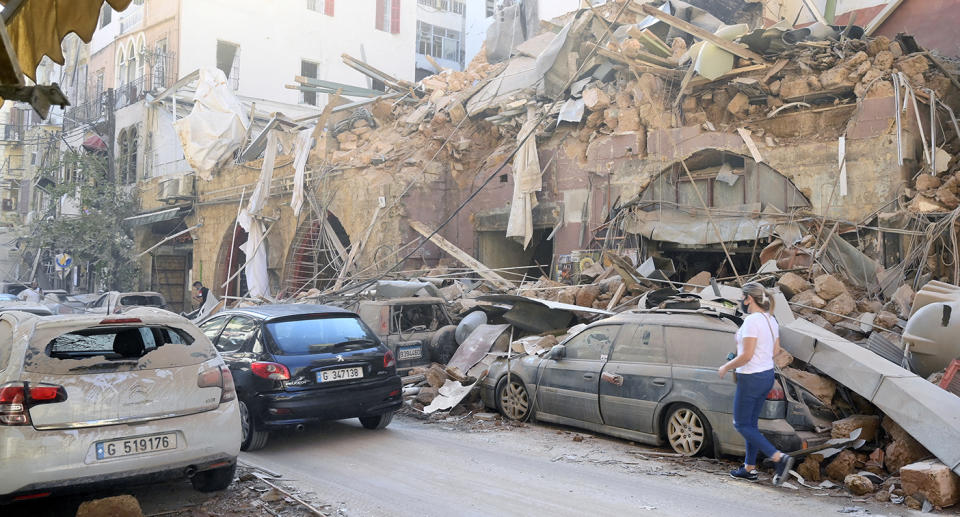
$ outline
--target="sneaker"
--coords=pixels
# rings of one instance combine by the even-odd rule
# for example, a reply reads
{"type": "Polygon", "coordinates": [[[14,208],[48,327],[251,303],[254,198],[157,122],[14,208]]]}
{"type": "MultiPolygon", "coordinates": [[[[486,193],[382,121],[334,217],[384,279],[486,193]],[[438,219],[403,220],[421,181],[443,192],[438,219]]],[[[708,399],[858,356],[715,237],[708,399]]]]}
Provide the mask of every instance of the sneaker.
{"type": "Polygon", "coordinates": [[[773,484],[776,486],[781,486],[788,476],[795,462],[795,458],[791,456],[783,454],[781,460],[776,463],[776,472],[773,478],[773,484]]]}
{"type": "Polygon", "coordinates": [[[741,479],[751,481],[756,481],[760,478],[757,470],[753,470],[747,471],[744,466],[741,466],[737,469],[729,472],[730,476],[737,479],[741,479]]]}

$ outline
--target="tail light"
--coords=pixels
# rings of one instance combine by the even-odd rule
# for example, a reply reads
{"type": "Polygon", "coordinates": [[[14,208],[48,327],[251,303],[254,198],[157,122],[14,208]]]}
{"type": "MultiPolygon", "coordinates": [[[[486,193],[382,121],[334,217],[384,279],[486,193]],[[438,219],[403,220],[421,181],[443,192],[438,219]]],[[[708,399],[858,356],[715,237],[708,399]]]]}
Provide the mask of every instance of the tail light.
{"type": "Polygon", "coordinates": [[[277,363],[267,362],[255,362],[251,364],[251,370],[253,374],[259,377],[272,380],[290,380],[290,373],[286,366],[277,363]]]}
{"type": "Polygon", "coordinates": [[[786,399],[784,391],[780,387],[775,387],[769,391],[766,397],[766,400],[777,401],[785,400],[786,399]]]}
{"type": "Polygon", "coordinates": [[[67,397],[66,391],[62,386],[45,384],[32,385],[25,382],[16,382],[0,386],[0,425],[30,425],[29,409],[34,406],[65,401],[67,397]]]}
{"type": "Polygon", "coordinates": [[[396,363],[394,355],[390,350],[387,350],[383,357],[383,368],[389,368],[395,366],[396,363]]]}
{"type": "Polygon", "coordinates": [[[235,384],[232,375],[227,366],[220,366],[200,371],[198,378],[198,387],[202,388],[211,387],[218,387],[222,389],[221,394],[220,403],[227,402],[236,398],[235,384]]]}

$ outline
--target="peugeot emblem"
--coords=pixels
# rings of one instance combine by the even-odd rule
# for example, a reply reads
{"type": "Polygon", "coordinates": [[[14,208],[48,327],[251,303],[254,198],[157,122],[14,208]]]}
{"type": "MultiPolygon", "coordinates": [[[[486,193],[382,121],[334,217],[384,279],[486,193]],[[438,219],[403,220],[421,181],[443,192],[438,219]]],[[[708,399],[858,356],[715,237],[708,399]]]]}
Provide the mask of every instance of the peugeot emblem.
{"type": "Polygon", "coordinates": [[[344,357],[341,355],[337,355],[336,357],[338,362],[344,362],[344,357]]]}

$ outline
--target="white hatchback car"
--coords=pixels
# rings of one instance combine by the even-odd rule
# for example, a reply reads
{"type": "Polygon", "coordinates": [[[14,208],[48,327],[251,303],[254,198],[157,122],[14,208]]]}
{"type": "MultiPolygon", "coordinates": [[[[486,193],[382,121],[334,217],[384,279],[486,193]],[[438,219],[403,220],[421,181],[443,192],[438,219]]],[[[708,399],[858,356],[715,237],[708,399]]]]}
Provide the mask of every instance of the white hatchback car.
{"type": "Polygon", "coordinates": [[[241,425],[232,376],[208,338],[188,320],[167,311],[137,307],[121,315],[67,315],[40,317],[22,312],[0,313],[0,503],[43,497],[58,493],[86,491],[123,482],[135,483],[187,476],[198,491],[214,491],[226,488],[233,481],[241,440],[241,425]]]}

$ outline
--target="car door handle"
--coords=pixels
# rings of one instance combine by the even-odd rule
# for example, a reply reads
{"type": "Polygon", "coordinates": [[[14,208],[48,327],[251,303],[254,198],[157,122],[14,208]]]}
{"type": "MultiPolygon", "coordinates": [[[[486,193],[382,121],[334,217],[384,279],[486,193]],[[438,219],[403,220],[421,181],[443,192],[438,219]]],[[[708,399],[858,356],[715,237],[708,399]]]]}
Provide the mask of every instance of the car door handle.
{"type": "Polygon", "coordinates": [[[583,377],[586,380],[590,380],[594,378],[594,375],[592,374],[584,374],[583,377]]]}
{"type": "Polygon", "coordinates": [[[658,378],[652,380],[653,385],[662,387],[666,385],[667,381],[666,379],[658,378]]]}

